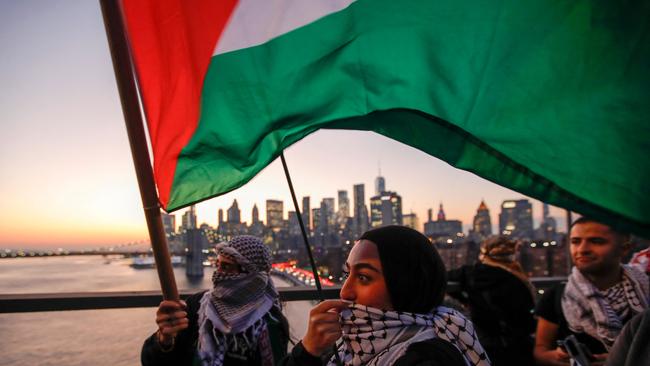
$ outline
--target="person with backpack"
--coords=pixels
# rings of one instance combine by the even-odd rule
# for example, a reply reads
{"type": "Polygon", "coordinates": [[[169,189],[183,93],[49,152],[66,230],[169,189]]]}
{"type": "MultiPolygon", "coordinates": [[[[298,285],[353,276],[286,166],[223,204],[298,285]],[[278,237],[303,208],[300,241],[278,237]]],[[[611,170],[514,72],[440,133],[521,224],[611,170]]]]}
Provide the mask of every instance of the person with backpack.
{"type": "Polygon", "coordinates": [[[448,295],[457,300],[467,307],[481,343],[495,366],[526,365],[533,365],[533,335],[536,323],[533,315],[534,307],[534,288],[515,257],[518,246],[516,241],[504,236],[494,236],[481,243],[479,261],[474,265],[466,265],[448,272],[448,280],[459,284],[458,290],[448,292],[448,295]]]}

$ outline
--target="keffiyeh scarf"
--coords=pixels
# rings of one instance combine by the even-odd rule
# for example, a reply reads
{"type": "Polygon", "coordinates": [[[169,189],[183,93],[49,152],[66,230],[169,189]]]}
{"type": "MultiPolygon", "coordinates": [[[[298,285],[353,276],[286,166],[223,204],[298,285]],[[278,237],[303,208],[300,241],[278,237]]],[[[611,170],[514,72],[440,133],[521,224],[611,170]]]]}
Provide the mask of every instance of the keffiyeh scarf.
{"type": "MultiPolygon", "coordinates": [[[[267,270],[252,262],[242,255],[239,251],[252,250],[255,246],[236,249],[230,246],[225,246],[220,244],[217,248],[217,253],[234,258],[244,271],[238,274],[227,274],[216,271],[213,276],[213,289],[205,293],[200,302],[198,323],[199,327],[198,354],[204,366],[218,366],[223,364],[226,353],[234,357],[240,354],[242,358],[254,351],[260,350],[263,365],[273,365],[273,357],[266,322],[263,318],[270,311],[273,306],[280,308],[277,292],[267,270]]],[[[250,252],[247,257],[251,258],[250,252]]]]}
{"type": "MultiPolygon", "coordinates": [[[[421,314],[393,311],[386,311],[357,304],[352,304],[340,313],[343,334],[342,338],[343,342],[339,349],[339,356],[345,365],[392,365],[405,354],[409,345],[438,337],[453,344],[462,353],[467,365],[491,365],[487,355],[480,344],[473,327],[472,323],[455,310],[444,307],[438,307],[430,314],[421,314]]],[[[334,357],[330,360],[329,365],[336,365],[334,357]]]]}
{"type": "Polygon", "coordinates": [[[601,292],[578,270],[574,267],[566,285],[561,301],[563,313],[571,330],[575,332],[584,332],[601,341],[608,351],[611,348],[617,336],[620,332],[626,320],[633,315],[641,312],[648,307],[649,285],[648,277],[635,267],[623,265],[623,277],[621,286],[601,292]],[[618,298],[612,298],[614,293],[618,293],[618,298]]]}

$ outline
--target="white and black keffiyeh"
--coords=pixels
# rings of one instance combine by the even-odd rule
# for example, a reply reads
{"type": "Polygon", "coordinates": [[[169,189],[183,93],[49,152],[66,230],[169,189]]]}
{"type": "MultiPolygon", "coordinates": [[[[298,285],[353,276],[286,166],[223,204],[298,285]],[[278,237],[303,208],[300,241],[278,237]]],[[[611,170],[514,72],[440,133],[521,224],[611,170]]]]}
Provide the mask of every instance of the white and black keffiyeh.
{"type": "MultiPolygon", "coordinates": [[[[404,355],[409,345],[435,338],[440,338],[451,343],[460,350],[468,366],[473,365],[490,365],[490,362],[475,333],[472,323],[455,310],[444,307],[438,307],[430,314],[421,314],[393,311],[386,311],[357,304],[352,304],[340,313],[343,334],[342,338],[343,342],[339,349],[339,356],[345,365],[393,365],[398,359],[404,355]]],[[[333,357],[328,365],[336,365],[333,357]]]]}
{"type": "Polygon", "coordinates": [[[600,291],[574,266],[566,286],[561,301],[563,313],[571,330],[575,332],[584,332],[601,341],[608,351],[611,348],[625,321],[635,314],[639,313],[648,308],[649,292],[649,283],[647,275],[633,266],[623,265],[623,278],[621,283],[605,291],[600,291]]]}
{"type": "Polygon", "coordinates": [[[273,359],[266,321],[262,318],[275,306],[280,308],[277,292],[269,275],[271,260],[270,252],[259,238],[251,236],[239,236],[232,239],[229,244],[219,244],[216,249],[218,254],[233,258],[242,268],[244,272],[236,274],[227,274],[216,271],[213,275],[213,289],[205,293],[200,302],[199,315],[199,329],[198,354],[204,366],[218,366],[223,364],[226,351],[235,358],[238,354],[243,357],[257,350],[261,352],[263,365],[273,365],[273,359]]]}

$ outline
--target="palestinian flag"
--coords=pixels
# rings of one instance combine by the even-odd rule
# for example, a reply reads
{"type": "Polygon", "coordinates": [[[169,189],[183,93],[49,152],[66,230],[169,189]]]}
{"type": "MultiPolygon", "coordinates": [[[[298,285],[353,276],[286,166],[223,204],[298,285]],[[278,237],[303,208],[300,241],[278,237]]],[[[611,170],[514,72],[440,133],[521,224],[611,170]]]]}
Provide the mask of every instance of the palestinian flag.
{"type": "Polygon", "coordinates": [[[564,207],[643,234],[650,234],[650,195],[646,185],[650,182],[650,1],[609,1],[355,0],[229,0],[124,0],[122,5],[145,108],[153,150],[155,177],[161,203],[168,212],[241,187],[289,146],[318,129],[350,129],[374,131],[414,147],[496,183],[551,204],[564,207]]]}

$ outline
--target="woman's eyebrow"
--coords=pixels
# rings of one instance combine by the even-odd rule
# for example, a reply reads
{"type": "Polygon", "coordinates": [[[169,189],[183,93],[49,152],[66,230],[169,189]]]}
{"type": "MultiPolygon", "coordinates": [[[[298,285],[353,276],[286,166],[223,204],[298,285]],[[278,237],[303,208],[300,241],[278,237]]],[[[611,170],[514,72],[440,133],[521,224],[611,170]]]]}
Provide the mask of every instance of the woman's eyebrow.
{"type": "Polygon", "coordinates": [[[358,263],[353,265],[353,266],[356,270],[363,269],[368,269],[376,272],[380,274],[381,274],[381,271],[377,268],[370,264],[366,263],[358,263]]]}

